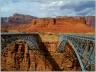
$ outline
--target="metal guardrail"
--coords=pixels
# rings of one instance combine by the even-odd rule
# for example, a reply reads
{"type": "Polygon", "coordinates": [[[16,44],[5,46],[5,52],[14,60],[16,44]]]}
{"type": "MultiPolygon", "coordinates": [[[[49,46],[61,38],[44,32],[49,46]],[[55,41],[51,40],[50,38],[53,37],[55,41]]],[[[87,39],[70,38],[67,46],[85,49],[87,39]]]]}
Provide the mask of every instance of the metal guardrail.
{"type": "Polygon", "coordinates": [[[30,33],[24,32],[1,32],[0,34],[3,35],[25,35],[29,34],[27,35],[35,34],[39,34],[39,32],[34,32],[30,33]]]}

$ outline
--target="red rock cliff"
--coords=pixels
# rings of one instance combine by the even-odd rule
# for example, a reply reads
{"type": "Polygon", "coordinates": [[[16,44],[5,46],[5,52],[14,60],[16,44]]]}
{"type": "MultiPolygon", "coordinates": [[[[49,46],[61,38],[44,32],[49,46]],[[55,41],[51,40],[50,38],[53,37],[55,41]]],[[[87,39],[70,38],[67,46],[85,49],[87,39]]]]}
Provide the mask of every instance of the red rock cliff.
{"type": "Polygon", "coordinates": [[[9,21],[11,20],[11,22],[6,22],[8,23],[6,24],[2,23],[1,26],[2,26],[1,28],[2,32],[6,32],[4,31],[11,32],[57,32],[72,33],[88,33],[92,32],[93,33],[95,31],[93,27],[92,27],[93,25],[92,24],[93,24],[92,22],[94,21],[92,21],[94,18],[91,20],[91,18],[89,17],[85,18],[87,17],[78,17],[80,16],[72,17],[67,17],[61,16],[63,17],[49,18],[34,18],[34,17],[30,19],[31,18],[27,16],[27,17],[22,16],[25,18],[21,19],[23,18],[20,16],[16,16],[16,15],[13,17],[9,18],[9,21]],[[19,24],[14,24],[17,22],[19,24]],[[24,19],[24,21],[22,20],[24,19]],[[27,21],[28,19],[28,23],[27,21]],[[91,25],[92,25],[91,27],[90,25],[91,25]]]}

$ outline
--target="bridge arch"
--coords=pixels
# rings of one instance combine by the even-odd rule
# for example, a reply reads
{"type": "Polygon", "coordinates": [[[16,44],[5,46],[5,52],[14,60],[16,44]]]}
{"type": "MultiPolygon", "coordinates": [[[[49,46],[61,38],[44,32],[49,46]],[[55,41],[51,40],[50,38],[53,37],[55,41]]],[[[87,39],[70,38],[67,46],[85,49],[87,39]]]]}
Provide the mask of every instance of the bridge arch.
{"type": "Polygon", "coordinates": [[[70,40],[65,39],[64,41],[63,39],[57,48],[57,52],[63,52],[65,48],[65,45],[68,43],[72,48],[75,53],[76,56],[79,62],[80,66],[83,72],[84,70],[85,72],[85,69],[81,59],[78,53],[78,52],[70,40]]]}
{"type": "Polygon", "coordinates": [[[38,45],[35,39],[33,38],[30,39],[29,37],[29,40],[27,36],[27,38],[25,37],[26,38],[22,37],[17,37],[11,38],[13,37],[9,37],[5,38],[1,38],[2,44],[2,52],[3,50],[8,44],[13,43],[14,43],[19,40],[20,42],[20,40],[26,42],[27,43],[30,50],[35,49],[39,49],[38,45]]]}
{"type": "Polygon", "coordinates": [[[67,35],[61,35],[59,41],[60,39],[60,41],[57,48],[57,52],[63,52],[65,48],[65,44],[68,43],[72,46],[72,48],[75,52],[76,55],[77,53],[77,57],[78,59],[80,64],[83,71],[86,70],[95,70],[95,48],[94,50],[95,46],[95,37],[93,36],[87,35],[89,36],[85,35],[84,36],[82,35],[75,35],[71,34],[73,35],[68,34],[70,35],[65,36],[67,35]]]}
{"type": "Polygon", "coordinates": [[[72,41],[71,43],[68,39],[68,42],[72,47],[77,57],[82,70],[83,71],[85,71],[85,69],[81,59],[79,55],[77,50],[72,43],[72,41]]]}

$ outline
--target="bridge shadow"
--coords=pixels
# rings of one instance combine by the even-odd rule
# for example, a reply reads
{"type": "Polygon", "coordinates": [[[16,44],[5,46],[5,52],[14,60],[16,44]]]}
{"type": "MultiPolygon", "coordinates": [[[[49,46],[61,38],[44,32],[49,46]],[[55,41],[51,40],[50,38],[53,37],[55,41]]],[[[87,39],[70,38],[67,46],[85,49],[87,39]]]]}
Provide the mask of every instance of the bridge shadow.
{"type": "Polygon", "coordinates": [[[42,54],[42,52],[45,58],[45,60],[49,60],[48,61],[52,67],[52,71],[62,71],[54,59],[51,55],[44,43],[42,41],[39,35],[40,34],[35,34],[34,36],[36,39],[38,45],[40,49],[40,53],[42,54]]]}

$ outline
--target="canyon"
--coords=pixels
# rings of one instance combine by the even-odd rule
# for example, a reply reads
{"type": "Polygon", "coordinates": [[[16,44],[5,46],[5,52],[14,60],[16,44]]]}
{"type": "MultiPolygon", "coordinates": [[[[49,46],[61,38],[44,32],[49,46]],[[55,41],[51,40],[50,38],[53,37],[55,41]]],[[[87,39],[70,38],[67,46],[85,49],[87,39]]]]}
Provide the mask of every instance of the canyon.
{"type": "Polygon", "coordinates": [[[95,30],[95,17],[93,16],[76,16],[72,17],[64,16],[60,16],[52,18],[53,17],[39,18],[34,16],[19,14],[14,14],[13,16],[7,17],[2,17],[1,20],[1,70],[4,71],[80,71],[84,69],[82,68],[79,60],[82,60],[86,66],[85,70],[91,71],[95,70],[94,60],[94,56],[95,40],[94,36],[95,30]],[[78,58],[74,49],[74,47],[78,49],[77,50],[78,56],[80,52],[80,59],[78,59],[78,58]],[[69,41],[70,39],[74,45],[73,47],[69,41]],[[66,41],[66,37],[69,37],[68,41],[67,43],[66,41]],[[62,37],[62,35],[63,33],[65,38],[62,37]],[[36,36],[36,40],[34,39],[36,36]],[[65,43],[65,44],[63,43],[64,41],[65,43]],[[72,37],[69,36],[74,36],[72,37]],[[75,41],[75,45],[74,43],[75,41]],[[81,56],[82,54],[82,58],[81,56]]]}
{"type": "Polygon", "coordinates": [[[76,57],[72,48],[69,44],[66,44],[65,48],[66,48],[64,52],[62,53],[57,52],[56,48],[57,44],[58,43],[54,42],[44,43],[44,46],[43,43],[39,43],[40,47],[39,49],[35,49],[37,48],[33,49],[31,46],[29,49],[29,46],[26,41],[22,40],[18,39],[20,40],[16,40],[15,42],[12,42],[5,47],[4,48],[2,51],[1,60],[2,61],[1,66],[1,70],[4,71],[64,71],[62,70],[67,71],[72,71],[77,70],[81,71],[81,68],[78,61],[77,57],[76,57]]]}
{"type": "Polygon", "coordinates": [[[77,71],[86,70],[91,71],[95,70],[94,60],[95,60],[94,54],[95,44],[93,35],[88,34],[84,35],[78,34],[64,34],[62,37],[62,34],[58,35],[59,34],[43,33],[39,33],[41,34],[36,33],[28,34],[23,33],[23,34],[18,33],[13,34],[7,33],[1,35],[1,70],[4,71],[77,71]],[[83,65],[87,67],[83,69],[82,66],[83,65]],[[80,61],[80,59],[83,64],[81,65],[80,61]],[[77,57],[80,56],[80,58],[77,57]]]}

